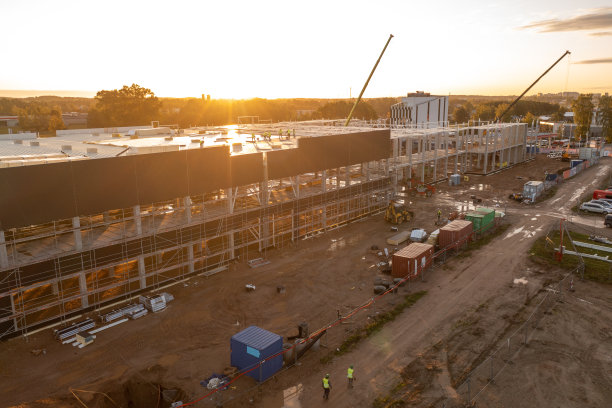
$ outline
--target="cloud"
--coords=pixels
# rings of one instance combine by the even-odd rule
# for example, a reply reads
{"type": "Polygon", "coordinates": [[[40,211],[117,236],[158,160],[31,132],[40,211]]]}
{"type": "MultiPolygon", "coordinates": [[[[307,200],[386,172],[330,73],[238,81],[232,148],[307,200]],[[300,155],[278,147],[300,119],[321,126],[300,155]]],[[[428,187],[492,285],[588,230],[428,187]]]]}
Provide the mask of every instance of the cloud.
{"type": "Polygon", "coordinates": [[[605,64],[612,63],[612,58],[606,58],[602,59],[598,59],[586,60],[574,62],[574,64],[605,64]]]}
{"type": "Polygon", "coordinates": [[[597,32],[589,33],[590,36],[612,36],[612,31],[609,31],[605,32],[597,32]]]}
{"type": "Polygon", "coordinates": [[[612,27],[612,7],[605,7],[607,8],[592,9],[589,13],[565,19],[553,19],[538,21],[519,27],[523,29],[537,28],[539,32],[556,32],[573,31],[588,30],[603,29],[612,27]]]}

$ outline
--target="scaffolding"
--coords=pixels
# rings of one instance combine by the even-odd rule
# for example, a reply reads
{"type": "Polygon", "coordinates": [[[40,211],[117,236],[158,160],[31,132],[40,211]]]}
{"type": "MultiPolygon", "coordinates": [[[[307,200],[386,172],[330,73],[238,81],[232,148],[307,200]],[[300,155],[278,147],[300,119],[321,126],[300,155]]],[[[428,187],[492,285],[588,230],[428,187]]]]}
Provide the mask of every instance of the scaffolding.
{"type": "MultiPolygon", "coordinates": [[[[133,298],[140,293],[178,282],[197,274],[210,275],[227,269],[231,262],[243,262],[264,256],[269,249],[299,244],[300,240],[319,234],[382,211],[387,207],[389,200],[406,188],[406,180],[416,179],[424,183],[438,182],[455,173],[487,173],[526,160],[526,131],[521,124],[482,125],[430,128],[392,128],[388,158],[273,179],[266,177],[261,181],[129,208],[111,209],[100,213],[5,230],[0,235],[0,337],[22,334],[51,323],[63,322],[72,316],[133,298]]],[[[314,137],[318,134],[347,134],[346,130],[324,122],[308,125],[288,122],[274,125],[260,124],[242,126],[240,130],[245,133],[269,131],[273,129],[295,129],[298,137],[314,137]]],[[[373,130],[369,124],[357,121],[349,132],[373,130]]],[[[263,166],[267,169],[267,154],[263,152],[263,166]]]]}

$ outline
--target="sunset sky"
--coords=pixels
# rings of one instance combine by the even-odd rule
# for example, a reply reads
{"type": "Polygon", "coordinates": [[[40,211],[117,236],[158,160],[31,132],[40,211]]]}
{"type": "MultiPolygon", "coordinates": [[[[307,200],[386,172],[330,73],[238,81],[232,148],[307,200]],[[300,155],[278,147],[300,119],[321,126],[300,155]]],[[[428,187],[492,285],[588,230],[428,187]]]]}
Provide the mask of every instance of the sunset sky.
{"type": "Polygon", "coordinates": [[[440,94],[518,95],[567,49],[572,52],[571,58],[560,63],[529,93],[570,91],[587,92],[612,92],[612,8],[609,0],[420,1],[303,1],[137,1],[0,0],[0,12],[3,56],[0,71],[0,90],[87,90],[92,97],[100,89],[113,89],[133,83],[149,88],[161,97],[184,97],[211,94],[212,98],[283,98],[308,97],[335,98],[358,94],[390,34],[394,36],[366,92],[365,97],[397,96],[417,90],[440,94]]]}

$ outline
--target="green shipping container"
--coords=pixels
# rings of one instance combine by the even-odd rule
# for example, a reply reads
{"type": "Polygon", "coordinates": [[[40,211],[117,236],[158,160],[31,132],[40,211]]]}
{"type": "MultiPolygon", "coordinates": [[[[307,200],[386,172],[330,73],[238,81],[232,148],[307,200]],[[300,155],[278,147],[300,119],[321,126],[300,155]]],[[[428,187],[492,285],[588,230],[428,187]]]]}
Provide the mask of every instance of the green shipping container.
{"type": "Polygon", "coordinates": [[[467,213],[465,219],[473,223],[475,233],[481,233],[485,232],[494,226],[495,216],[495,212],[496,211],[484,208],[480,208],[473,212],[467,213]]]}

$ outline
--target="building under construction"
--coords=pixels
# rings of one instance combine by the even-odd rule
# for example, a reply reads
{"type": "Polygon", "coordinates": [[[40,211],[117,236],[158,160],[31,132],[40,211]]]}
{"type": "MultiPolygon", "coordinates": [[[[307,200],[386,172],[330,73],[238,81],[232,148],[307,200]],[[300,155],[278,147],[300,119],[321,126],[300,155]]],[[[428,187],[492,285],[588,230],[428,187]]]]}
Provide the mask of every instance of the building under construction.
{"type": "Polygon", "coordinates": [[[329,120],[299,123],[257,124],[223,128],[165,129],[101,129],[65,131],[55,138],[0,140],[0,337],[14,335],[131,298],[137,294],[183,280],[193,274],[212,274],[225,270],[230,262],[245,262],[264,256],[268,248],[278,249],[308,237],[384,210],[391,199],[415,182],[432,183],[444,180],[452,173],[486,174],[526,160],[526,124],[481,124],[477,126],[381,128],[358,120],[349,128],[329,120]]]}

